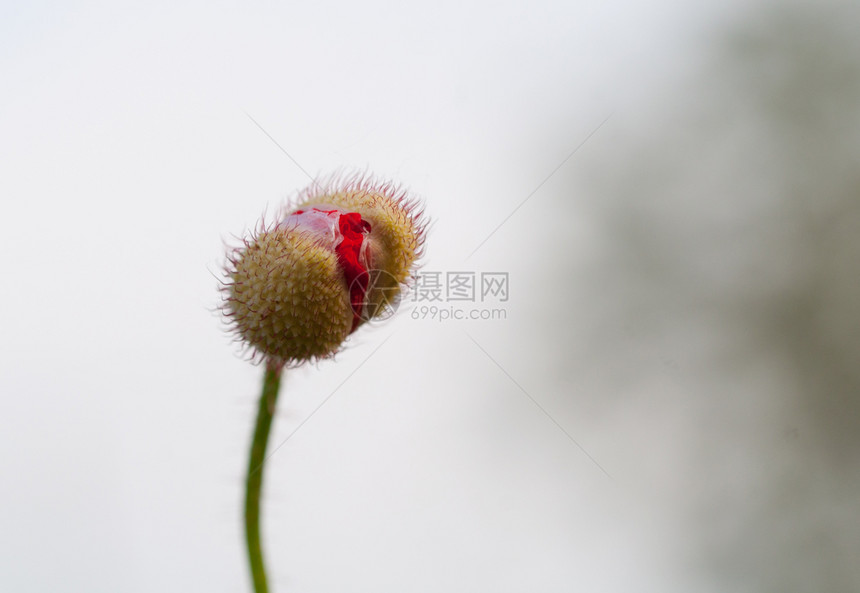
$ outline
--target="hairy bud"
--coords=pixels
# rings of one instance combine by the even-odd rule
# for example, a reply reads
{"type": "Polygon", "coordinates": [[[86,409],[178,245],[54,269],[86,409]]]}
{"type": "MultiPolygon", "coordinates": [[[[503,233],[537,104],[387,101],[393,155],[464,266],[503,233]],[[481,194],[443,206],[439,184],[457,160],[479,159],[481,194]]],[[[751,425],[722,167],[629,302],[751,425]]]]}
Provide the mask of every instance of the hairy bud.
{"type": "Polygon", "coordinates": [[[389,183],[380,184],[371,179],[357,177],[345,180],[334,178],[322,184],[316,183],[301,193],[296,201],[281,211],[275,224],[263,224],[228,255],[223,310],[234,331],[256,356],[272,364],[294,364],[327,357],[337,352],[344,340],[364,322],[378,316],[396,299],[411,276],[422,249],[425,224],[421,213],[403,191],[389,183]]]}

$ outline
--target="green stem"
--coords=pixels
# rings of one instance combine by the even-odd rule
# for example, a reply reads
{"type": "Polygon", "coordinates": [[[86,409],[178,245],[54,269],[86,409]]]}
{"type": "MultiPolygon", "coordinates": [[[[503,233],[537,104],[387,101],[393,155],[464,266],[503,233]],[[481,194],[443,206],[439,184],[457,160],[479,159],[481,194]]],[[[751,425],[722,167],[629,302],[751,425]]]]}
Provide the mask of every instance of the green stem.
{"type": "Polygon", "coordinates": [[[249,460],[246,488],[245,513],[246,536],[249,562],[255,593],[269,593],[260,539],[260,500],[264,464],[268,438],[272,422],[281,379],[281,367],[268,365],[265,372],[263,388],[260,400],[249,460]]]}

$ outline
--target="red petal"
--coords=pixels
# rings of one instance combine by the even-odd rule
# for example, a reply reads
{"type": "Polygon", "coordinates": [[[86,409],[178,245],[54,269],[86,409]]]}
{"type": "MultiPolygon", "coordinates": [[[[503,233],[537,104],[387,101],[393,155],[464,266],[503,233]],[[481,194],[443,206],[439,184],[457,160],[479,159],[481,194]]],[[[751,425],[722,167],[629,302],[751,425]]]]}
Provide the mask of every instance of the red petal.
{"type": "Polygon", "coordinates": [[[339,219],[339,229],[343,237],[341,241],[335,248],[340,266],[344,274],[350,293],[350,301],[354,315],[352,331],[356,329],[361,321],[361,315],[369,280],[368,272],[361,260],[360,255],[365,233],[370,231],[370,224],[362,219],[360,213],[341,213],[339,219]]]}

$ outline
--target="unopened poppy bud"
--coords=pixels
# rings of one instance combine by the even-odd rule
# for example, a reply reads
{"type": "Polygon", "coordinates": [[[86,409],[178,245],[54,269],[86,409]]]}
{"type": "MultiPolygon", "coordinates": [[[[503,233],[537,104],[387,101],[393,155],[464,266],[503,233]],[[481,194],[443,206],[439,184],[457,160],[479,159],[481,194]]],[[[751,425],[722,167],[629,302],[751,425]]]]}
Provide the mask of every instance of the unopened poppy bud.
{"type": "Polygon", "coordinates": [[[256,354],[272,364],[291,364],[332,356],[347,337],[365,321],[377,316],[399,296],[402,287],[411,276],[423,242],[424,223],[415,203],[395,186],[361,178],[342,180],[335,178],[323,184],[315,184],[301,193],[297,201],[281,211],[274,225],[263,225],[229,255],[226,276],[224,311],[237,334],[256,354]]]}

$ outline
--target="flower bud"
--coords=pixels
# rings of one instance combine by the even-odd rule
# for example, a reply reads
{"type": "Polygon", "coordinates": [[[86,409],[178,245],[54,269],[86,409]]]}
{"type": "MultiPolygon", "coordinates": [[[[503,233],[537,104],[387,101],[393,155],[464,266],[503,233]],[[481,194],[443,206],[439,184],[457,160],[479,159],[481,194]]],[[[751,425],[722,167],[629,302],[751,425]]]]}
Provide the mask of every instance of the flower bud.
{"type": "Polygon", "coordinates": [[[378,316],[399,297],[402,286],[407,283],[421,254],[425,224],[415,202],[390,183],[380,184],[370,179],[357,177],[345,180],[334,178],[322,184],[316,183],[301,193],[296,201],[282,210],[273,225],[263,224],[228,256],[223,309],[233,329],[254,354],[272,364],[296,364],[333,355],[348,336],[364,322],[378,316]]]}

